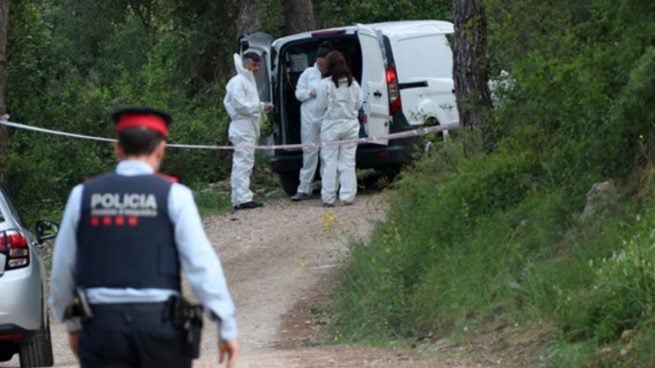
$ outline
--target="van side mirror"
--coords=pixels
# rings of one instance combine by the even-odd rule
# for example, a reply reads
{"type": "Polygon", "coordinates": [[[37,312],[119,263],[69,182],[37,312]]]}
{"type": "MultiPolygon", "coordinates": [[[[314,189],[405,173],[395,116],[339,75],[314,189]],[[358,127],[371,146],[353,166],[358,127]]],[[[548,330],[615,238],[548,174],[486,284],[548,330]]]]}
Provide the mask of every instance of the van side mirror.
{"type": "Polygon", "coordinates": [[[55,222],[46,220],[40,220],[36,222],[35,229],[36,236],[39,243],[43,243],[46,239],[47,240],[55,238],[58,232],[59,228],[59,224],[55,222]]]}

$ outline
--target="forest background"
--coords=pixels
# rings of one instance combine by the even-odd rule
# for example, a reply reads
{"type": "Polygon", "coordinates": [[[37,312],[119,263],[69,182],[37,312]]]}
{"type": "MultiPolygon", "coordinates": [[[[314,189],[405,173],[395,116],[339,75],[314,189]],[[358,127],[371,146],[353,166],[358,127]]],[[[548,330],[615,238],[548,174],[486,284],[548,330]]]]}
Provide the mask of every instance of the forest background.
{"type": "MultiPolygon", "coordinates": [[[[504,69],[512,76],[496,91],[494,102],[478,125],[460,131],[447,145],[437,139],[436,149],[405,170],[392,188],[390,218],[379,226],[370,245],[353,244],[353,258],[334,293],[332,333],[346,340],[375,342],[461,339],[488,328],[539,333],[540,341],[524,358],[527,366],[578,367],[647,367],[655,365],[655,218],[654,203],[655,41],[655,5],[652,1],[480,0],[488,45],[485,63],[492,77],[504,69]],[[586,198],[590,188],[602,182],[601,201],[586,198]]],[[[235,49],[243,1],[117,0],[105,1],[40,0],[12,2],[7,45],[7,108],[13,121],[42,127],[99,136],[112,136],[109,114],[119,105],[150,105],[171,111],[176,121],[171,133],[175,143],[223,144],[228,121],[222,106],[225,83],[232,73],[231,56],[235,49]]],[[[5,181],[30,220],[60,212],[70,188],[87,176],[112,168],[113,158],[109,144],[67,139],[10,129],[5,181]]],[[[314,1],[316,27],[405,19],[453,19],[451,1],[314,1]]],[[[177,175],[196,189],[226,178],[230,160],[214,151],[169,150],[165,171],[177,175]]],[[[267,0],[254,2],[259,22],[252,25],[277,37],[289,31],[284,2],[267,0]]]]}

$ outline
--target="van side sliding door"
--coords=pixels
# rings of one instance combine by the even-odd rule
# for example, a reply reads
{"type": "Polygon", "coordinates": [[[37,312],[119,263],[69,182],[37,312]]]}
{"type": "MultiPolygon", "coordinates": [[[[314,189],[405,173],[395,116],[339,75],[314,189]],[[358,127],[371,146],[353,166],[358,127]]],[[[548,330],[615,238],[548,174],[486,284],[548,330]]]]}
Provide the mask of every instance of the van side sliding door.
{"type": "MultiPolygon", "coordinates": [[[[390,121],[389,110],[389,99],[385,74],[386,66],[386,62],[381,41],[375,31],[369,27],[362,25],[358,25],[357,34],[361,48],[362,54],[362,81],[361,85],[364,97],[364,110],[367,116],[366,130],[369,137],[377,137],[386,136],[389,132],[389,125],[390,121]]],[[[388,145],[388,140],[382,139],[374,143],[388,145]]]]}

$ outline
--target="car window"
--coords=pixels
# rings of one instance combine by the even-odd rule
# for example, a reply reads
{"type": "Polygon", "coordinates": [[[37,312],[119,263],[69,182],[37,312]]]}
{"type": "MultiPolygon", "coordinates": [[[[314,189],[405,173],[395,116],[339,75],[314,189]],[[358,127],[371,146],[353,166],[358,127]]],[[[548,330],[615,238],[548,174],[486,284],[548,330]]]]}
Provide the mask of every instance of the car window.
{"type": "MultiPolygon", "coordinates": [[[[5,187],[0,185],[0,190],[10,213],[10,215],[18,221],[20,225],[24,226],[24,224],[20,215],[18,211],[12,202],[11,198],[8,192],[5,187]]],[[[4,221],[4,218],[1,220],[4,221]]]]}
{"type": "MultiPolygon", "coordinates": [[[[3,192],[1,193],[0,194],[0,223],[6,222],[5,221],[5,216],[3,212],[4,210],[2,203],[5,201],[1,200],[4,198],[4,192],[3,192]]],[[[2,187],[0,185],[0,191],[2,191],[2,187]]]]}

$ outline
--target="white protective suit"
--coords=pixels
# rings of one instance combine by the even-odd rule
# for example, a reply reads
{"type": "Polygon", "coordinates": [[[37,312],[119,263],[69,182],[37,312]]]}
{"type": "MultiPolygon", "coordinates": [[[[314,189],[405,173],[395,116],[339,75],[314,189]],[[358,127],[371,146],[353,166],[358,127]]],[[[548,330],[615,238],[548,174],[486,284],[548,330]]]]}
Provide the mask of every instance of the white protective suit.
{"type": "MultiPolygon", "coordinates": [[[[321,78],[321,73],[316,63],[314,66],[308,68],[301,74],[297,83],[295,94],[296,98],[301,102],[301,143],[320,143],[320,136],[321,128],[320,124],[322,115],[316,111],[315,105],[316,97],[309,94],[312,89],[318,91],[321,78]]],[[[312,194],[312,184],[317,166],[318,162],[319,147],[305,147],[303,150],[303,165],[299,175],[299,179],[300,183],[296,192],[308,194],[312,194]]]]}
{"type": "Polygon", "coordinates": [[[241,57],[235,53],[234,58],[235,67],[238,74],[230,79],[226,87],[226,95],[223,102],[226,110],[231,120],[228,133],[230,142],[235,146],[231,176],[231,199],[234,207],[253,200],[253,193],[250,189],[250,177],[254,164],[254,157],[255,149],[246,146],[256,146],[260,135],[260,119],[264,108],[260,101],[253,73],[243,67],[241,57]]]}
{"type": "MultiPolygon", "coordinates": [[[[331,78],[325,78],[320,83],[316,101],[316,111],[324,115],[321,125],[321,140],[325,143],[332,141],[357,139],[359,130],[358,111],[362,106],[363,100],[361,88],[354,79],[349,87],[346,79],[340,80],[338,89],[331,78]]],[[[333,204],[336,199],[338,185],[340,185],[339,194],[339,200],[349,203],[354,200],[357,190],[357,184],[355,168],[356,143],[337,146],[325,146],[321,148],[322,180],[322,188],[321,193],[322,201],[327,204],[333,204]]]]}

